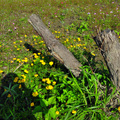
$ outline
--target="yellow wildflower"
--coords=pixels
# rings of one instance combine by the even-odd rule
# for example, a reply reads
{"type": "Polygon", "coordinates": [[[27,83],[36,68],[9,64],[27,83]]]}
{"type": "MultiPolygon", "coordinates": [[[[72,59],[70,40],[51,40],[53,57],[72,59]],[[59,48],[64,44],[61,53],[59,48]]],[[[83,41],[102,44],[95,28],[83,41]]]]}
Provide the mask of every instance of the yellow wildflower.
{"type": "Polygon", "coordinates": [[[42,61],[42,65],[45,65],[47,63],[43,62],[42,61]]]}
{"type": "Polygon", "coordinates": [[[46,90],[49,90],[49,86],[46,86],[46,90]]]}
{"type": "Polygon", "coordinates": [[[21,39],[20,42],[23,42],[21,39]]]}
{"type": "Polygon", "coordinates": [[[120,113],[120,107],[119,105],[118,110],[120,113]]]}
{"type": "Polygon", "coordinates": [[[15,77],[14,82],[17,82],[18,81],[18,77],[15,77]]]}
{"type": "Polygon", "coordinates": [[[25,80],[26,76],[24,75],[21,75],[25,80]]]}
{"type": "Polygon", "coordinates": [[[74,110],[72,110],[72,113],[75,114],[77,112],[74,110]]]}
{"type": "Polygon", "coordinates": [[[52,60],[51,62],[50,60],[49,65],[52,66],[53,64],[52,60]]]}
{"type": "Polygon", "coordinates": [[[21,48],[17,48],[18,52],[20,49],[21,48]]]}
{"type": "Polygon", "coordinates": [[[51,85],[49,85],[49,90],[52,90],[53,88],[53,86],[51,85]]]}
{"type": "Polygon", "coordinates": [[[38,53],[39,56],[41,53],[38,53]]]}
{"type": "Polygon", "coordinates": [[[92,52],[91,51],[91,55],[95,56],[96,55],[92,52]]]}
{"type": "Polygon", "coordinates": [[[33,92],[32,95],[34,97],[38,96],[38,92],[36,91],[37,92],[33,92]]]}
{"type": "Polygon", "coordinates": [[[31,66],[33,66],[33,63],[31,63],[31,66]]]}
{"type": "Polygon", "coordinates": [[[28,73],[28,71],[26,70],[23,71],[26,73],[28,73]]]}
{"type": "Polygon", "coordinates": [[[13,63],[13,61],[10,62],[13,63]]]}
{"type": "Polygon", "coordinates": [[[18,80],[18,83],[22,83],[22,80],[18,80]]]}
{"type": "Polygon", "coordinates": [[[11,93],[10,95],[9,93],[7,97],[11,97],[11,93]]]}
{"type": "Polygon", "coordinates": [[[1,73],[4,71],[0,70],[0,74],[1,73]]]}
{"type": "Polygon", "coordinates": [[[45,82],[46,80],[47,79],[43,78],[42,81],[45,82]]]}
{"type": "Polygon", "coordinates": [[[34,102],[33,101],[30,105],[32,108],[34,106],[34,102]]]}
{"type": "Polygon", "coordinates": [[[33,76],[38,77],[38,74],[36,74],[33,76]]]}
{"type": "Polygon", "coordinates": [[[120,39],[120,36],[119,37],[120,39]]]}
{"type": "Polygon", "coordinates": [[[7,91],[5,88],[4,91],[7,91]]]}
{"type": "Polygon", "coordinates": [[[33,62],[36,62],[36,60],[33,60],[33,62]]]}
{"type": "Polygon", "coordinates": [[[68,76],[69,75],[65,75],[64,78],[67,78],[68,76]]]}
{"type": "Polygon", "coordinates": [[[46,83],[49,84],[52,82],[49,80],[48,79],[46,83]]]}
{"type": "Polygon", "coordinates": [[[56,80],[55,82],[54,80],[52,84],[55,85],[56,84],[56,80]]]}
{"type": "Polygon", "coordinates": [[[66,41],[67,42],[70,40],[67,38],[66,41]]]}
{"type": "Polygon", "coordinates": [[[59,115],[59,111],[56,111],[56,114],[59,115]]]}
{"type": "Polygon", "coordinates": [[[21,82],[24,83],[25,81],[25,79],[22,79],[21,82]]]}
{"type": "Polygon", "coordinates": [[[13,58],[13,60],[16,60],[16,58],[13,58]]]}
{"type": "Polygon", "coordinates": [[[45,61],[44,60],[40,60],[41,63],[45,61]]]}
{"type": "Polygon", "coordinates": [[[36,58],[40,57],[36,55],[34,57],[36,58]]]}
{"type": "Polygon", "coordinates": [[[16,42],[13,42],[13,44],[16,44],[16,42]]]}
{"type": "Polygon", "coordinates": [[[24,36],[27,37],[27,35],[24,36]]]}
{"type": "Polygon", "coordinates": [[[20,84],[19,87],[19,89],[23,86],[20,84]]]}
{"type": "Polygon", "coordinates": [[[46,87],[47,90],[52,90],[53,88],[53,86],[51,85],[49,85],[47,86],[46,87]]]}
{"type": "Polygon", "coordinates": [[[57,31],[54,32],[57,33],[57,31]]]}
{"type": "Polygon", "coordinates": [[[79,39],[78,37],[78,41],[81,41],[80,37],[79,39]]]}

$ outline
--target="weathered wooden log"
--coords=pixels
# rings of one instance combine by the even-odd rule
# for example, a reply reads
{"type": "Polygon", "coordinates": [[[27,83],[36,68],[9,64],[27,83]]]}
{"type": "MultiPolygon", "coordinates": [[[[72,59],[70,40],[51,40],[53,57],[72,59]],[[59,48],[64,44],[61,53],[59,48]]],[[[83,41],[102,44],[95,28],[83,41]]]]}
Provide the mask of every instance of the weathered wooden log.
{"type": "Polygon", "coordinates": [[[63,64],[64,64],[64,66],[72,72],[75,76],[76,77],[78,77],[80,74],[81,70],[82,69],[78,68],[82,66],[69,50],[55,38],[55,37],[44,24],[39,16],[38,16],[34,14],[32,14],[28,20],[34,28],[37,31],[39,35],[43,37],[43,41],[44,40],[46,45],[48,49],[51,53],[51,55],[63,64]]]}
{"type": "Polygon", "coordinates": [[[111,29],[107,29],[102,32],[99,32],[96,38],[94,39],[96,43],[100,49],[102,55],[105,61],[107,66],[110,73],[111,80],[113,83],[117,88],[118,89],[120,89],[120,44],[118,39],[114,31],[109,30],[111,29]]]}

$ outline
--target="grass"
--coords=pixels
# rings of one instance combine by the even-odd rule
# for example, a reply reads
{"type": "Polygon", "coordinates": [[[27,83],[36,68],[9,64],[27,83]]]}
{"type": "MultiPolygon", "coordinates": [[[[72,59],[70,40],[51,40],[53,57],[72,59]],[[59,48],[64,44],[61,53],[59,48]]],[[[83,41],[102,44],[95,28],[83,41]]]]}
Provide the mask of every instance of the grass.
{"type": "Polygon", "coordinates": [[[13,0],[2,0],[0,6],[0,19],[1,23],[0,32],[0,94],[1,97],[0,102],[0,119],[10,120],[14,119],[20,120],[24,119],[39,120],[76,120],[80,119],[81,120],[88,119],[94,120],[98,119],[105,120],[114,120],[119,118],[119,105],[114,107],[112,106],[108,107],[110,100],[114,97],[116,88],[113,86],[110,80],[108,71],[97,47],[93,39],[93,36],[96,36],[96,29],[100,28],[103,30],[109,28],[115,31],[120,39],[120,16],[119,11],[120,6],[119,1],[114,2],[110,0],[89,0],[80,1],[80,0],[53,1],[49,0],[40,1],[32,0],[13,0]],[[33,14],[39,14],[42,20],[45,24],[61,43],[63,43],[74,55],[82,64],[82,72],[79,78],[75,78],[67,69],[51,56],[47,49],[43,40],[34,30],[32,26],[28,22],[29,15],[33,14]],[[111,95],[107,94],[107,87],[114,87],[111,95]],[[105,88],[101,90],[100,85],[105,88]]]}

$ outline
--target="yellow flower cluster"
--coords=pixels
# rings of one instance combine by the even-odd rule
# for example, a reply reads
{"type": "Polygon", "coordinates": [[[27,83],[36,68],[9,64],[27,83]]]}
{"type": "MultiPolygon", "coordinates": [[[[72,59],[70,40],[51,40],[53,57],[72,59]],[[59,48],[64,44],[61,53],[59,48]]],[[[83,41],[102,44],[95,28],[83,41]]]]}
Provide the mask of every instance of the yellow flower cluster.
{"type": "Polygon", "coordinates": [[[47,86],[46,87],[47,90],[52,90],[53,88],[53,86],[51,85],[49,85],[47,86]]]}
{"type": "Polygon", "coordinates": [[[53,81],[51,86],[50,83],[51,85],[51,80],[48,78],[44,78],[43,77],[42,82],[45,82],[50,85],[46,86],[47,91],[48,90],[52,90],[53,88],[52,84],[53,85],[56,85],[56,81],[53,81]]]}
{"type": "Polygon", "coordinates": [[[60,33],[60,31],[55,31],[55,33],[60,33]]]}
{"type": "Polygon", "coordinates": [[[33,35],[33,38],[38,38],[38,36],[37,35],[33,35]]]}
{"type": "Polygon", "coordinates": [[[34,58],[38,58],[39,57],[36,53],[32,54],[34,55],[34,58]]]}
{"type": "Polygon", "coordinates": [[[18,77],[15,77],[14,81],[15,83],[18,82],[18,77]]]}
{"type": "Polygon", "coordinates": [[[43,65],[47,64],[45,63],[44,60],[40,60],[40,63],[43,65]]]}
{"type": "Polygon", "coordinates": [[[21,61],[23,62],[28,62],[28,59],[25,57],[26,58],[21,61]]]}
{"type": "MultiPolygon", "coordinates": [[[[25,81],[26,76],[24,75],[20,75],[24,78],[20,80],[18,80],[18,77],[14,77],[16,78],[12,81],[16,83],[16,82],[20,83],[24,83],[25,81]]],[[[19,88],[21,88],[20,85],[19,88]]]]}
{"type": "Polygon", "coordinates": [[[33,92],[32,95],[34,97],[38,96],[38,92],[36,91],[37,92],[33,92]]]}

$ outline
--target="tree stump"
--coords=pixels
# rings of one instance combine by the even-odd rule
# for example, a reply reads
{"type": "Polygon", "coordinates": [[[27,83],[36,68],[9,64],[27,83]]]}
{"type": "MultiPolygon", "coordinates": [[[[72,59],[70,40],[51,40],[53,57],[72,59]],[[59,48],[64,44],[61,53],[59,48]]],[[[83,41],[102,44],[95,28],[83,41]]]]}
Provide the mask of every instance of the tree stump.
{"type": "Polygon", "coordinates": [[[38,16],[34,14],[32,14],[28,20],[34,28],[38,33],[39,35],[43,37],[43,41],[44,40],[46,45],[52,56],[62,63],[63,65],[73,73],[75,77],[78,77],[80,75],[81,71],[80,67],[82,66],[69,50],[55,38],[55,37],[44,24],[39,16],[38,16]]]}
{"type": "Polygon", "coordinates": [[[106,63],[108,69],[110,73],[110,76],[111,80],[118,90],[119,88],[120,90],[120,44],[118,39],[114,31],[109,30],[111,29],[107,29],[102,32],[99,32],[97,36],[98,37],[94,37],[96,38],[94,39],[96,43],[100,49],[102,55],[106,63]]]}

